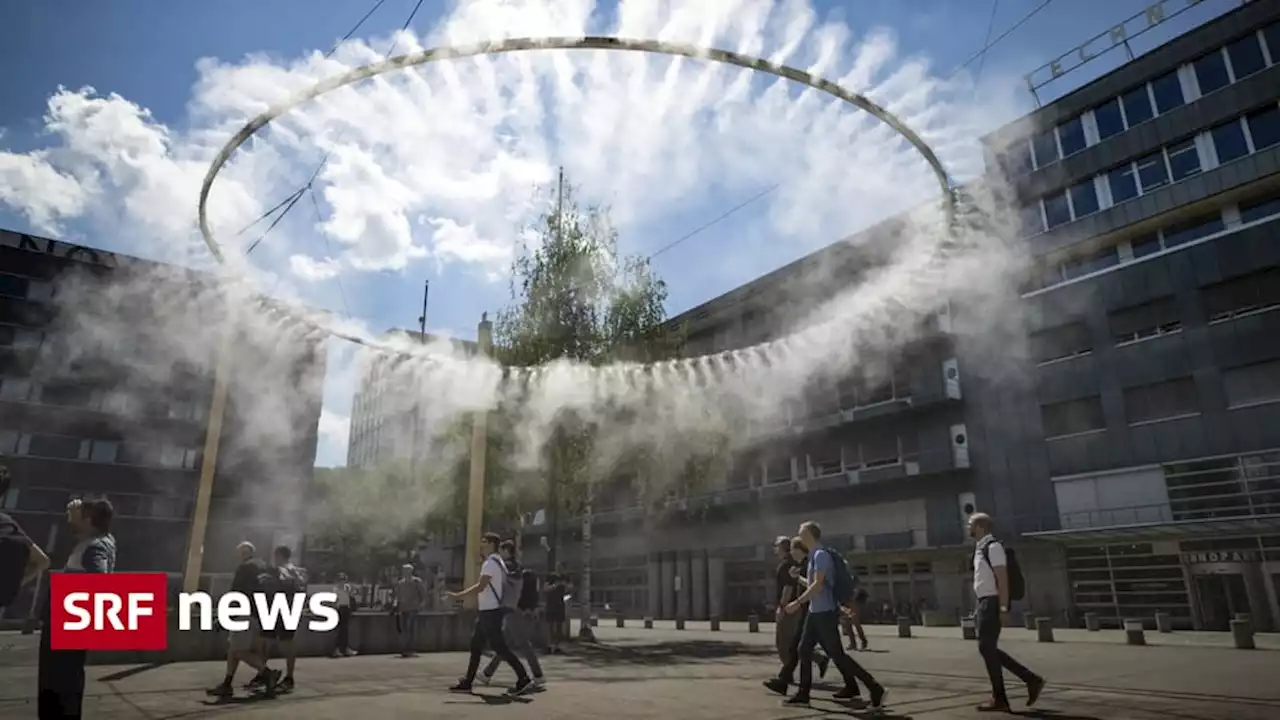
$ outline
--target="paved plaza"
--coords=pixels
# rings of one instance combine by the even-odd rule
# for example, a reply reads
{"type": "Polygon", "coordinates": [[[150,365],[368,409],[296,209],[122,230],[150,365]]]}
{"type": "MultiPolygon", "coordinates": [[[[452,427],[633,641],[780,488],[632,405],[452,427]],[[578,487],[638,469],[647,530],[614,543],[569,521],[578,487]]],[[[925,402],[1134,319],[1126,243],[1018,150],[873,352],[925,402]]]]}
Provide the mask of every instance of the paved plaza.
{"type": "MultiPolygon", "coordinates": [[[[474,696],[447,693],[467,662],[464,653],[446,653],[403,659],[385,656],[299,660],[296,692],[270,700],[237,700],[214,706],[202,689],[221,679],[222,663],[193,663],[148,667],[91,667],[85,718],[108,720],[179,718],[327,718],[476,717],[583,719],[605,717],[615,720],[633,718],[787,720],[876,716],[871,712],[826,700],[831,694],[815,690],[812,710],[786,708],[759,683],[778,669],[772,654],[772,625],[753,635],[736,623],[715,634],[695,624],[680,632],[661,622],[657,629],[598,627],[599,646],[580,647],[545,660],[548,690],[515,700],[502,697],[502,689],[479,687],[474,696]]],[[[1236,651],[1215,635],[1187,633],[1148,638],[1166,642],[1142,648],[1123,645],[1120,633],[1060,633],[1063,642],[1037,643],[1032,632],[1009,629],[1005,648],[1050,680],[1036,710],[1022,716],[1072,720],[1155,719],[1248,720],[1280,717],[1280,649],[1271,637],[1260,637],[1258,651],[1236,651]]],[[[890,701],[880,717],[934,719],[979,717],[973,708],[988,694],[975,643],[956,639],[957,629],[920,630],[909,641],[891,637],[892,628],[872,627],[872,652],[855,654],[890,690],[890,701]]],[[[33,636],[0,634],[0,719],[35,718],[31,696],[35,681],[33,636]]],[[[1022,704],[1021,689],[1011,682],[1015,708],[1022,704]]],[[[496,680],[510,682],[509,670],[503,669],[496,680]]]]}

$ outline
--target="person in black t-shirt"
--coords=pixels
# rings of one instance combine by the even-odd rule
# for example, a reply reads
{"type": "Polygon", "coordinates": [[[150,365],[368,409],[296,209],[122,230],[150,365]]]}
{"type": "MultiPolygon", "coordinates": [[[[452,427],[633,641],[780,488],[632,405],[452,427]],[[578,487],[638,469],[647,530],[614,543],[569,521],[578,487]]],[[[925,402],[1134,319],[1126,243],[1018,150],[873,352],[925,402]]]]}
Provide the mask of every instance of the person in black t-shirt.
{"type": "MultiPolygon", "coordinates": [[[[805,569],[793,558],[791,537],[779,536],[775,541],[775,552],[778,562],[775,572],[776,604],[775,642],[779,657],[784,666],[788,664],[792,654],[797,651],[799,637],[804,625],[804,613],[787,614],[782,610],[800,595],[803,590],[798,575],[805,569]]],[[[821,676],[825,674],[828,659],[824,656],[817,656],[814,661],[818,663],[821,676]]]]}
{"type": "MultiPolygon", "coordinates": [[[[50,560],[40,547],[31,541],[15,520],[7,514],[0,512],[0,616],[3,616],[5,608],[16,600],[21,589],[36,580],[50,566],[50,560]]],[[[9,488],[11,480],[7,467],[0,465],[0,508],[9,488]]]]}
{"type": "MultiPolygon", "coordinates": [[[[265,660],[258,651],[261,632],[256,615],[251,614],[249,628],[243,631],[231,631],[229,637],[225,679],[220,684],[208,690],[207,694],[213,697],[231,697],[234,693],[233,687],[234,675],[242,661],[263,675],[263,687],[266,694],[273,695],[281,674],[268,668],[265,660]]],[[[273,569],[263,560],[255,556],[256,549],[252,543],[246,541],[238,544],[237,551],[240,561],[233,576],[230,590],[252,596],[256,593],[270,591],[267,586],[276,575],[273,569]]]]}
{"type": "Polygon", "coordinates": [[[553,654],[561,653],[560,644],[564,639],[566,615],[565,596],[568,591],[567,585],[562,576],[553,572],[548,577],[545,588],[545,608],[544,615],[549,631],[549,642],[548,653],[553,654]]]}

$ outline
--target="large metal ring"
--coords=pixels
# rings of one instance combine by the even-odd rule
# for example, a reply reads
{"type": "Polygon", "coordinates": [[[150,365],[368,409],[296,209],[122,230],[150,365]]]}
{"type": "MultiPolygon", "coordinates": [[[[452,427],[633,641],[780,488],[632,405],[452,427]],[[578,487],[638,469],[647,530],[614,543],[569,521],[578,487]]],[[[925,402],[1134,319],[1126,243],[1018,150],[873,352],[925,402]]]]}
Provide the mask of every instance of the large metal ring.
{"type": "MultiPolygon", "coordinates": [[[[955,220],[956,202],[948,175],[933,150],[912,130],[893,114],[868,98],[808,72],[736,52],[663,41],[594,36],[570,37],[519,38],[450,47],[441,47],[403,55],[353,69],[343,74],[324,80],[286,100],[272,106],[250,121],[231,138],[211,163],[201,187],[198,210],[200,231],[211,253],[220,264],[224,261],[222,249],[210,230],[207,214],[207,199],[214,181],[233,153],[262,128],[281,115],[308,101],[339,88],[385,73],[438,61],[533,50],[586,49],[641,52],[703,59],[756,71],[797,82],[840,99],[874,116],[896,131],[915,147],[934,172],[941,190],[944,211],[948,228],[955,220]]],[[[300,317],[303,322],[336,337],[387,352],[400,353],[404,350],[323,326],[312,318],[300,317]]]]}

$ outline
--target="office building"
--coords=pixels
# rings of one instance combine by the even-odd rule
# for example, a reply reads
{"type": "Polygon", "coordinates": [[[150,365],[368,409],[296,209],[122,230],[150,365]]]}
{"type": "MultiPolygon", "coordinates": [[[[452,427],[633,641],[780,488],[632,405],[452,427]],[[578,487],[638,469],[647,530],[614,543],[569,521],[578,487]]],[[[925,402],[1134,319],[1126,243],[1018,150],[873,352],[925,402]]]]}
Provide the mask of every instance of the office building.
{"type": "MultiPolygon", "coordinates": [[[[64,509],[70,498],[103,494],[115,505],[119,571],[163,571],[180,578],[185,566],[191,525],[209,422],[221,322],[211,298],[222,297],[212,276],[91,248],[0,230],[0,452],[15,481],[3,504],[35,541],[50,549],[56,568],[74,544],[65,529],[64,509]]],[[[299,545],[315,455],[325,361],[323,336],[241,330],[224,342],[234,349],[227,366],[228,392],[213,482],[209,525],[204,546],[202,583],[217,588],[235,567],[235,545],[246,538],[265,551],[276,544],[299,545]]],[[[271,304],[264,302],[249,311],[271,314],[271,304]]]]}
{"type": "MultiPolygon", "coordinates": [[[[639,508],[598,508],[593,546],[593,601],[659,617],[741,616],[770,603],[769,541],[809,518],[822,522],[833,545],[849,552],[875,603],[921,615],[932,608],[945,619],[971,608],[971,547],[964,538],[965,519],[976,507],[996,516],[1000,534],[1019,548],[1029,596],[1018,608],[1076,623],[1092,612],[1106,625],[1168,612],[1176,628],[1224,629],[1234,613],[1249,612],[1257,629],[1275,628],[1280,615],[1280,143],[1280,4],[1254,2],[1209,21],[986,137],[991,186],[1011,189],[1034,262],[1020,295],[1029,354],[1014,383],[991,377],[949,337],[944,314],[935,330],[895,354],[888,383],[873,388],[842,384],[794,412],[785,440],[741,460],[726,489],[673,502],[679,512],[651,533],[639,508]]],[[[880,228],[770,274],[674,319],[689,328],[691,355],[742,346],[772,337],[786,327],[786,314],[809,268],[856,267],[838,254],[873,243],[880,228]]],[[[570,569],[580,562],[572,530],[560,542],[570,569]]]]}

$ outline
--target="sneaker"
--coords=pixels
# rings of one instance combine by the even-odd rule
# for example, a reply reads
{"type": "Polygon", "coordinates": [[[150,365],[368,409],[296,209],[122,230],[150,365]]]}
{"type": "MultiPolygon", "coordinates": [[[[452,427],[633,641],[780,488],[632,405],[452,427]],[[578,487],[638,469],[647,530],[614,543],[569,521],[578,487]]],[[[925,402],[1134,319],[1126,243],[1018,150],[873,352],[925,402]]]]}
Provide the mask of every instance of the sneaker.
{"type": "Polygon", "coordinates": [[[975,708],[979,712],[1010,712],[1011,708],[1007,701],[1000,701],[993,698],[975,708]]]}
{"type": "Polygon", "coordinates": [[[243,685],[243,689],[251,690],[256,689],[264,684],[266,680],[265,674],[260,671],[256,675],[243,685]]]}
{"type": "Polygon", "coordinates": [[[524,694],[533,690],[535,686],[533,680],[529,678],[525,678],[509,689],[506,694],[509,696],[519,696],[524,694]]]}
{"type": "Polygon", "coordinates": [[[788,688],[788,683],[778,678],[773,678],[763,682],[763,686],[767,689],[779,695],[786,695],[788,688]]]}
{"type": "Polygon", "coordinates": [[[877,685],[870,689],[870,707],[876,709],[882,708],[888,692],[883,686],[877,685]]]}
{"type": "Polygon", "coordinates": [[[335,649],[330,656],[332,658],[337,658],[344,657],[344,653],[342,651],[335,649]]]}
{"type": "Polygon", "coordinates": [[[287,676],[280,680],[277,686],[277,690],[281,692],[292,692],[295,686],[293,676],[287,676]]]}
{"type": "Polygon", "coordinates": [[[1043,678],[1037,678],[1027,683],[1027,698],[1026,703],[1027,707],[1032,707],[1037,700],[1045,686],[1046,682],[1043,678]]]}
{"type": "Polygon", "coordinates": [[[546,685],[545,678],[541,677],[534,677],[532,680],[532,684],[535,689],[544,689],[546,685]]]}
{"type": "Polygon", "coordinates": [[[482,685],[487,686],[491,684],[492,680],[492,676],[488,675],[482,673],[477,679],[482,685]]]}
{"type": "Polygon", "coordinates": [[[810,699],[808,695],[798,694],[789,698],[783,702],[783,706],[795,706],[808,707],[810,704],[810,699]]]}
{"type": "Polygon", "coordinates": [[[282,671],[273,671],[268,669],[262,688],[265,695],[268,697],[274,696],[278,685],[283,675],[282,671]]]}
{"type": "Polygon", "coordinates": [[[359,654],[358,652],[352,649],[347,649],[342,652],[345,657],[353,657],[359,654]]]}
{"type": "Polygon", "coordinates": [[[472,684],[464,679],[460,679],[458,682],[449,688],[449,692],[465,692],[467,693],[472,692],[472,684]]]}
{"type": "Polygon", "coordinates": [[[820,679],[825,678],[830,662],[829,656],[821,656],[816,662],[818,667],[820,679]]]}
{"type": "Polygon", "coordinates": [[[839,700],[851,700],[860,698],[860,694],[858,688],[855,686],[847,686],[834,694],[834,699],[839,700]]]}
{"type": "Polygon", "coordinates": [[[214,687],[206,690],[206,695],[210,697],[226,698],[234,695],[234,690],[230,683],[225,681],[214,687]]]}

